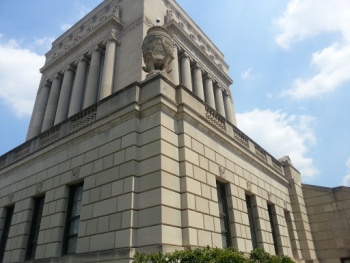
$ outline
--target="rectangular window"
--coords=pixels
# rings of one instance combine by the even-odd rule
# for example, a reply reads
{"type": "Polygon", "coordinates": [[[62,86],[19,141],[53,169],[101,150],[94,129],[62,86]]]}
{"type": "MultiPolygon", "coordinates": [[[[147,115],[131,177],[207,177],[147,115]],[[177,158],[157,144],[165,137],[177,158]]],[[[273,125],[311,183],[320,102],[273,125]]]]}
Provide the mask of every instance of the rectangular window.
{"type": "Polygon", "coordinates": [[[79,185],[77,186],[71,187],[70,191],[68,207],[67,216],[65,235],[63,249],[63,254],[71,254],[75,253],[76,249],[78,235],[80,220],[80,215],[82,203],[83,185],[79,185]]]}
{"type": "Polygon", "coordinates": [[[267,205],[268,209],[269,219],[270,223],[273,240],[275,250],[275,254],[278,255],[279,251],[278,246],[276,227],[277,227],[277,221],[276,216],[275,209],[274,205],[270,204],[267,205]]]}
{"type": "Polygon", "coordinates": [[[226,196],[226,185],[221,183],[217,182],[217,188],[218,202],[219,208],[220,224],[221,228],[222,244],[223,248],[226,248],[231,246],[231,238],[229,224],[231,223],[229,222],[228,209],[226,196]]]}
{"type": "Polygon", "coordinates": [[[41,197],[36,199],[35,200],[31,226],[28,240],[28,244],[26,254],[26,258],[27,260],[36,258],[35,257],[35,256],[37,244],[39,234],[40,226],[42,215],[45,197],[41,197]]]}
{"type": "Polygon", "coordinates": [[[11,207],[6,208],[6,216],[5,220],[1,237],[0,242],[0,263],[3,263],[3,258],[5,253],[6,247],[7,242],[11,224],[12,218],[13,216],[14,208],[13,206],[11,207]]]}
{"type": "Polygon", "coordinates": [[[341,261],[341,263],[350,263],[350,258],[342,258],[341,261]]]}
{"type": "Polygon", "coordinates": [[[246,195],[246,201],[248,217],[250,229],[251,234],[251,238],[253,247],[253,249],[258,248],[257,233],[256,235],[255,219],[254,212],[252,202],[252,197],[248,195],[246,195]]]}

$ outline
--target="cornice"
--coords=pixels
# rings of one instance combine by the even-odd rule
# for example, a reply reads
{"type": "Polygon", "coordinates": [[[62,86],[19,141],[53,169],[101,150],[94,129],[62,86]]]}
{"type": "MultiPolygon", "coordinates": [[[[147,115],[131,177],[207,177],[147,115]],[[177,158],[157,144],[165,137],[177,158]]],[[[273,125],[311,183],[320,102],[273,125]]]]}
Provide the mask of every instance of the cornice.
{"type": "Polygon", "coordinates": [[[186,13],[180,6],[176,6],[169,0],[163,0],[164,4],[168,8],[167,17],[167,22],[174,20],[178,24],[184,29],[187,28],[188,34],[193,41],[196,41],[201,48],[209,53],[209,55],[213,60],[217,60],[220,65],[228,71],[230,66],[225,62],[223,54],[197,25],[195,29],[190,22],[196,25],[196,23],[188,16],[187,18],[180,12],[186,13]]]}
{"type": "Polygon", "coordinates": [[[188,55],[200,65],[203,70],[213,77],[213,79],[225,87],[225,89],[229,89],[229,87],[233,82],[231,78],[213,61],[207,53],[203,52],[196,42],[193,41],[178,25],[173,19],[165,25],[176,44],[182,48],[186,53],[188,55]]]}

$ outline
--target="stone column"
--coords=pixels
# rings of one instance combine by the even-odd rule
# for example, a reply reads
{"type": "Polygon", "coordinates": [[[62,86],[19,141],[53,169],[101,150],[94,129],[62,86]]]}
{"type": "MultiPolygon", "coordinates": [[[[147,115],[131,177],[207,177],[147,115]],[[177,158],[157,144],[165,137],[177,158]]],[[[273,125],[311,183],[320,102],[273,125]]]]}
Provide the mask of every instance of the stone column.
{"type": "Polygon", "coordinates": [[[171,69],[170,76],[172,80],[175,85],[179,85],[180,84],[179,67],[178,53],[178,49],[176,45],[175,45],[174,49],[173,54],[174,59],[171,62],[171,69]]]}
{"type": "Polygon", "coordinates": [[[100,96],[100,100],[101,100],[111,95],[113,91],[113,80],[116,50],[117,40],[113,38],[107,41],[106,46],[104,65],[103,72],[101,88],[100,96]]]}
{"type": "Polygon", "coordinates": [[[87,82],[86,92],[84,101],[83,105],[83,109],[84,109],[96,103],[97,101],[98,91],[100,78],[101,66],[101,56],[102,50],[98,47],[97,47],[91,52],[91,56],[90,67],[87,82]]]}
{"type": "Polygon", "coordinates": [[[197,63],[193,68],[193,88],[194,92],[200,99],[204,100],[204,94],[203,83],[202,70],[197,63]]]}
{"type": "Polygon", "coordinates": [[[55,125],[65,120],[67,117],[71,93],[74,77],[74,73],[75,73],[74,69],[70,66],[65,70],[64,74],[62,86],[59,99],[55,118],[54,125],[55,125]]]}
{"type": "Polygon", "coordinates": [[[218,84],[216,85],[215,86],[215,103],[217,112],[224,117],[226,117],[225,112],[223,96],[223,88],[218,84]]]}
{"type": "Polygon", "coordinates": [[[204,79],[204,88],[205,100],[208,105],[214,109],[216,109],[215,104],[215,102],[214,91],[212,78],[211,78],[208,76],[207,75],[204,79]]]}
{"type": "Polygon", "coordinates": [[[82,107],[82,103],[84,94],[85,83],[87,70],[87,65],[88,61],[84,55],[78,62],[76,74],[71,97],[68,115],[68,117],[70,117],[75,114],[81,111],[82,107]]]}
{"type": "Polygon", "coordinates": [[[236,121],[233,104],[233,101],[231,95],[229,91],[225,91],[224,94],[224,104],[226,116],[227,120],[236,126],[237,126],[236,121]]]}
{"type": "Polygon", "coordinates": [[[42,128],[42,132],[50,128],[54,125],[54,123],[57,107],[58,102],[60,94],[61,87],[62,81],[62,76],[57,74],[54,78],[52,84],[48,101],[47,105],[43,124],[42,128]]]}
{"type": "Polygon", "coordinates": [[[192,91],[192,86],[191,71],[190,60],[189,56],[185,53],[183,53],[181,57],[181,84],[182,84],[187,88],[192,91]]]}
{"type": "Polygon", "coordinates": [[[38,135],[41,131],[45,113],[50,91],[51,82],[46,82],[45,85],[39,88],[36,99],[30,124],[28,131],[26,140],[29,140],[38,135]]]}

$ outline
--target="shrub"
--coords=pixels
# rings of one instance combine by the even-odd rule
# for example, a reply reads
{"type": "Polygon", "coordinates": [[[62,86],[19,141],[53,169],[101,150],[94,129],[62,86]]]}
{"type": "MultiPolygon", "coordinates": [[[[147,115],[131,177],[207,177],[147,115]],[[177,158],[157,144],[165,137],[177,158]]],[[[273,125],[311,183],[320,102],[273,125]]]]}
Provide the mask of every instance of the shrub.
{"type": "Polygon", "coordinates": [[[179,251],[163,254],[159,253],[147,254],[141,253],[137,253],[135,257],[134,263],[295,263],[292,259],[286,256],[274,256],[269,254],[262,249],[256,249],[251,252],[248,258],[244,256],[244,254],[232,248],[224,249],[214,248],[210,248],[208,247],[204,249],[199,249],[179,251]]]}

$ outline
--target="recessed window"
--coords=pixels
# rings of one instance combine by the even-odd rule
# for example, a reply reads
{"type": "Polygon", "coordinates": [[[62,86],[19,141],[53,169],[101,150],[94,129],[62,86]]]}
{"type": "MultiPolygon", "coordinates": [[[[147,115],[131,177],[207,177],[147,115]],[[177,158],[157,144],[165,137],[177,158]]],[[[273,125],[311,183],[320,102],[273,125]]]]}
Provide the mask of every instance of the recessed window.
{"type": "Polygon", "coordinates": [[[217,190],[218,200],[219,210],[220,222],[221,230],[222,244],[223,248],[226,248],[231,246],[231,238],[229,224],[228,208],[227,203],[226,185],[221,183],[217,182],[217,190]]]}
{"type": "Polygon", "coordinates": [[[44,201],[45,197],[41,197],[36,199],[35,198],[35,203],[34,207],[32,220],[31,227],[28,240],[28,244],[26,254],[26,259],[34,259],[36,251],[38,238],[39,234],[40,226],[42,215],[44,205],[44,201]]]}
{"type": "Polygon", "coordinates": [[[82,205],[83,185],[79,185],[77,186],[71,187],[70,192],[69,198],[69,202],[67,214],[67,220],[65,234],[63,250],[63,254],[72,254],[76,252],[76,248],[80,221],[80,214],[82,205]]]}
{"type": "Polygon", "coordinates": [[[274,205],[270,204],[268,204],[267,207],[268,207],[268,211],[270,223],[272,234],[275,251],[275,254],[278,255],[279,253],[278,243],[277,238],[277,222],[275,209],[274,205]]]}
{"type": "Polygon", "coordinates": [[[257,235],[256,231],[255,220],[255,214],[252,203],[252,196],[246,195],[246,201],[247,209],[249,224],[251,235],[252,244],[254,249],[259,247],[258,246],[257,235]]]}
{"type": "Polygon", "coordinates": [[[13,206],[5,209],[6,211],[5,210],[6,215],[2,233],[0,241],[0,263],[3,263],[4,253],[5,255],[6,246],[10,229],[12,219],[14,210],[14,208],[13,206]]]}

